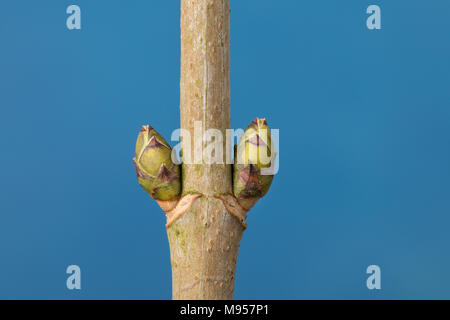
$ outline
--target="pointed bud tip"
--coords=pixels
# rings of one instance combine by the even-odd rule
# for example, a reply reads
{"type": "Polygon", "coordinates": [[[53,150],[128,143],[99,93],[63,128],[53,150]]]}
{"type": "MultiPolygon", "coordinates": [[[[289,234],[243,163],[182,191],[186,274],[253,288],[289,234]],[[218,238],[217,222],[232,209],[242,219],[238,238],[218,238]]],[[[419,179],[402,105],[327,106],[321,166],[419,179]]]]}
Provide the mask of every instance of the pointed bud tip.
{"type": "Polygon", "coordinates": [[[154,129],[149,125],[143,125],[140,131],[141,132],[149,132],[154,129]]]}
{"type": "Polygon", "coordinates": [[[267,125],[267,122],[265,118],[260,118],[256,117],[253,121],[252,123],[260,126],[265,125],[267,125]]]}

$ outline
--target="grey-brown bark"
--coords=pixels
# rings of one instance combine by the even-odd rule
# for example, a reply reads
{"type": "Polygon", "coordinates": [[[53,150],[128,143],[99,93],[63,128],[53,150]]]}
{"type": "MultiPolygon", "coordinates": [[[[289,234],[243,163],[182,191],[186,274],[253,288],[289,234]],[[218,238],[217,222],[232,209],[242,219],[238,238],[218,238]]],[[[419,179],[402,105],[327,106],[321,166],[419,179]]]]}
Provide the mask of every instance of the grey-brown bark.
{"type": "MultiPolygon", "coordinates": [[[[245,224],[227,211],[223,202],[216,197],[222,195],[232,195],[232,166],[226,164],[224,151],[223,164],[183,164],[182,186],[184,195],[197,192],[201,196],[195,201],[190,209],[168,225],[167,230],[171,252],[173,291],[173,299],[233,299],[235,271],[238,251],[245,224]]],[[[230,15],[229,0],[181,0],[181,73],[180,90],[181,128],[189,131],[191,135],[191,146],[194,146],[194,121],[202,121],[202,133],[211,128],[220,130],[223,137],[230,126],[230,53],[229,25],[230,15]]],[[[184,139],[182,143],[183,153],[187,148],[188,140],[184,139]]],[[[207,141],[203,141],[203,147],[206,147],[207,141]]],[[[223,145],[224,150],[226,142],[224,138],[223,145]]]]}

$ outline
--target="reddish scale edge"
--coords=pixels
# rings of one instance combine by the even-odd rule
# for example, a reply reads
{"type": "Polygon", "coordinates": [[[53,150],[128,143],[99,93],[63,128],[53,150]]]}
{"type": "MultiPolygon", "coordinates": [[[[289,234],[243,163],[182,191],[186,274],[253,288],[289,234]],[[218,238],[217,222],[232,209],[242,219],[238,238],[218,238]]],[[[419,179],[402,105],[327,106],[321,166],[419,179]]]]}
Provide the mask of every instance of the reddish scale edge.
{"type": "Polygon", "coordinates": [[[258,134],[257,134],[251,138],[245,142],[248,143],[258,146],[262,146],[263,147],[267,146],[263,140],[262,140],[258,134]]]}
{"type": "Polygon", "coordinates": [[[262,119],[258,118],[255,118],[252,122],[252,123],[257,125],[258,123],[258,121],[262,121],[263,125],[267,125],[267,122],[265,118],[260,118],[262,119]]]}
{"type": "Polygon", "coordinates": [[[143,125],[140,131],[141,132],[145,132],[145,131],[149,132],[154,129],[149,125],[143,125]]]}
{"type": "Polygon", "coordinates": [[[168,170],[164,164],[161,167],[157,177],[159,181],[170,183],[174,180],[178,178],[178,175],[168,170]]]}

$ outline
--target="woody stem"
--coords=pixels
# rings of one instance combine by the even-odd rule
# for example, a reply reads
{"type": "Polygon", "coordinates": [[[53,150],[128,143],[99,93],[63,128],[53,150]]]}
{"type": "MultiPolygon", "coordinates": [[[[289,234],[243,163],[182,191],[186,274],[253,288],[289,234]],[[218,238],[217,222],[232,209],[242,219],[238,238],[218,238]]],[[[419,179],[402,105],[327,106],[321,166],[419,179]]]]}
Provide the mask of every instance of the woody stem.
{"type": "MultiPolygon", "coordinates": [[[[232,195],[232,180],[231,165],[226,164],[224,152],[222,164],[183,164],[182,170],[183,174],[182,183],[183,195],[196,192],[202,196],[193,203],[191,208],[167,227],[171,253],[173,292],[173,299],[233,299],[235,271],[238,251],[244,228],[243,224],[227,212],[223,202],[216,195],[232,195]]],[[[201,138],[208,129],[218,129],[225,138],[225,130],[230,127],[230,50],[229,27],[230,15],[229,0],[181,0],[181,72],[180,91],[181,128],[190,132],[190,139],[183,139],[182,145],[183,151],[192,150],[191,159],[195,157],[195,152],[203,152],[208,141],[201,140],[202,151],[193,147],[196,136],[194,131],[195,121],[201,122],[201,138]]],[[[224,151],[226,142],[222,141],[224,151]]]]}

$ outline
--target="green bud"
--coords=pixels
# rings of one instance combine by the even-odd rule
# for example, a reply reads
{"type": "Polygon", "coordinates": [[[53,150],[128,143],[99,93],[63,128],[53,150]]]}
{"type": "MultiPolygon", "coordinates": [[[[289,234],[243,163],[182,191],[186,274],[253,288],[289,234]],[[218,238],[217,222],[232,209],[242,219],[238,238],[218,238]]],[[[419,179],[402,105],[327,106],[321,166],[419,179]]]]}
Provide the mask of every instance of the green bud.
{"type": "Polygon", "coordinates": [[[263,175],[261,169],[271,167],[272,161],[272,142],[269,128],[265,119],[256,118],[247,128],[241,138],[235,150],[235,160],[233,176],[233,187],[234,195],[238,198],[252,198],[264,196],[268,191],[273,179],[273,175],[263,175]]]}
{"type": "Polygon", "coordinates": [[[246,164],[244,165],[252,164],[260,168],[266,168],[270,167],[271,161],[271,143],[272,145],[270,130],[265,119],[254,118],[256,119],[247,127],[238,144],[237,149],[237,157],[236,162],[239,164],[246,164]]]}
{"type": "Polygon", "coordinates": [[[149,125],[143,126],[137,138],[134,162],[139,183],[149,194],[153,199],[165,201],[173,200],[179,196],[181,190],[180,177],[180,167],[172,162],[171,156],[172,150],[169,144],[149,125]]]}

